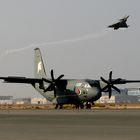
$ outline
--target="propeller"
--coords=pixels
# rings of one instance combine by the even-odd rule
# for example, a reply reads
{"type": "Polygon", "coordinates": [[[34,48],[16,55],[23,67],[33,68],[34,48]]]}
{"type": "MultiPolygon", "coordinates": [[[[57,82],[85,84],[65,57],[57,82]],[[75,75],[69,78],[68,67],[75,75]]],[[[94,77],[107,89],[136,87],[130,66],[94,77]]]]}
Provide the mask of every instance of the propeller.
{"type": "Polygon", "coordinates": [[[63,76],[64,77],[63,73],[62,75],[60,75],[56,80],[54,77],[54,73],[52,69],[51,71],[51,80],[45,79],[47,78],[42,78],[42,80],[48,83],[50,83],[50,84],[45,90],[44,88],[44,92],[50,91],[54,90],[54,94],[56,98],[56,89],[57,85],[63,76]]]}
{"type": "Polygon", "coordinates": [[[116,90],[119,94],[120,92],[120,90],[115,86],[113,85],[118,84],[120,83],[122,79],[120,78],[116,79],[112,79],[112,72],[111,70],[109,74],[109,78],[110,79],[106,80],[102,77],[100,78],[103,82],[107,84],[104,88],[101,89],[101,91],[108,91],[109,93],[109,99],[111,97],[112,93],[112,89],[116,90]]]}

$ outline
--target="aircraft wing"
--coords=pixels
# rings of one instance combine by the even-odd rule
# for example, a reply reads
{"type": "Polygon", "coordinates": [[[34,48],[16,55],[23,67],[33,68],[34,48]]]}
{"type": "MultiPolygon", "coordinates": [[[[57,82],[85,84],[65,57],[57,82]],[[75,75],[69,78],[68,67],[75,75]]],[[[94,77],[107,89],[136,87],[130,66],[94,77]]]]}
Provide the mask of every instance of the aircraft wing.
{"type": "Polygon", "coordinates": [[[0,77],[0,80],[4,80],[4,82],[11,83],[25,83],[29,84],[42,83],[42,79],[33,78],[19,77],[13,76],[9,76],[7,77],[0,77]]]}
{"type": "Polygon", "coordinates": [[[114,24],[107,26],[109,27],[113,27],[113,28],[119,25],[117,24],[119,23],[114,23],[114,24]]]}

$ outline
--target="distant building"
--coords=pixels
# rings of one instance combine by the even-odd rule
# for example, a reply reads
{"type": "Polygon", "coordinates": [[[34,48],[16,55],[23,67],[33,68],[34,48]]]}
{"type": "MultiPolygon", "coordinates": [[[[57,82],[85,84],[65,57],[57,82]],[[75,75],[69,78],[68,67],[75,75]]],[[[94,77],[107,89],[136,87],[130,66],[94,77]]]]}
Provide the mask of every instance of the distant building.
{"type": "Polygon", "coordinates": [[[110,100],[108,95],[103,95],[100,99],[95,102],[98,103],[115,103],[115,96],[113,96],[115,95],[111,96],[110,100]]]}
{"type": "Polygon", "coordinates": [[[3,105],[7,105],[5,104],[9,105],[13,104],[13,96],[0,96],[0,104],[3,105]]]}
{"type": "Polygon", "coordinates": [[[125,94],[126,95],[119,95],[115,96],[115,103],[139,103],[138,98],[137,96],[133,96],[125,94]]]}
{"type": "Polygon", "coordinates": [[[135,96],[137,96],[139,104],[140,102],[140,88],[128,88],[128,95],[135,96]]]}
{"type": "Polygon", "coordinates": [[[135,93],[136,94],[132,93],[130,95],[130,90],[132,92],[133,91],[134,92],[135,90],[124,89],[120,89],[121,93],[119,93],[113,90],[112,93],[112,95],[110,99],[109,100],[109,96],[108,93],[103,93],[103,96],[97,101],[95,102],[100,103],[137,103],[140,101],[140,97],[139,99],[140,96],[136,96],[137,95],[139,95],[135,93]]]}
{"type": "Polygon", "coordinates": [[[138,97],[136,96],[131,96],[126,94],[122,95],[124,94],[121,94],[117,95],[112,95],[110,99],[109,98],[107,95],[103,95],[100,99],[95,102],[97,103],[139,103],[138,97]]]}
{"type": "Polygon", "coordinates": [[[31,104],[52,104],[50,102],[45,99],[47,98],[32,98],[31,100],[31,104]]]}
{"type": "Polygon", "coordinates": [[[17,104],[31,104],[31,98],[16,98],[15,100],[14,98],[14,103],[17,104]]]}

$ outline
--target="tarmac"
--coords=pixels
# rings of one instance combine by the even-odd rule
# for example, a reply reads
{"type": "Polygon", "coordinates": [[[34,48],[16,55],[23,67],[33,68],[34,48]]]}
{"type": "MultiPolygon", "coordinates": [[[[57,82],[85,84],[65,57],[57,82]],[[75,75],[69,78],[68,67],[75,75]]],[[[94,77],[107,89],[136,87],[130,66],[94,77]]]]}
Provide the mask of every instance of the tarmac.
{"type": "Polygon", "coordinates": [[[0,139],[3,140],[64,140],[119,140],[140,140],[140,110],[0,110],[0,139]]]}

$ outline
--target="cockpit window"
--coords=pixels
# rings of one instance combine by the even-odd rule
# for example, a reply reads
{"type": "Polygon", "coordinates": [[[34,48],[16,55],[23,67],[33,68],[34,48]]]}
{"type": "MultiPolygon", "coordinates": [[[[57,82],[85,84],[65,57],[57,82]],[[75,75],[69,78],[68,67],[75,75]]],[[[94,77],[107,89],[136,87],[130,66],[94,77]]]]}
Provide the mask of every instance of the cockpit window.
{"type": "Polygon", "coordinates": [[[93,80],[87,79],[86,81],[88,82],[91,87],[95,86],[93,87],[99,87],[99,81],[97,80],[93,80]]]}
{"type": "Polygon", "coordinates": [[[88,82],[86,83],[76,83],[76,86],[79,87],[86,88],[90,88],[91,86],[88,82]]]}
{"type": "Polygon", "coordinates": [[[91,88],[90,84],[88,83],[86,83],[85,86],[85,88],[91,88]]]}

